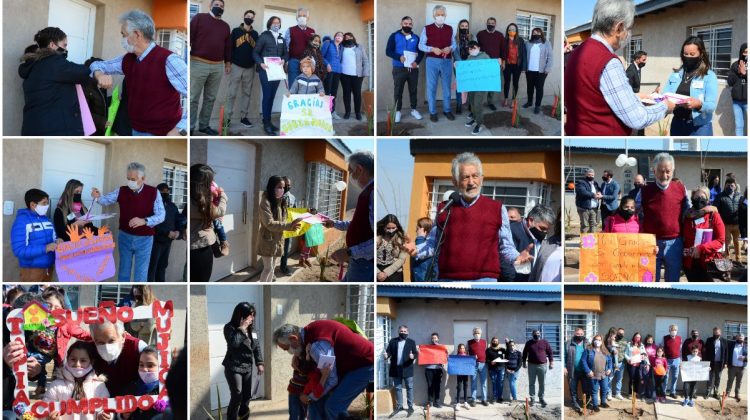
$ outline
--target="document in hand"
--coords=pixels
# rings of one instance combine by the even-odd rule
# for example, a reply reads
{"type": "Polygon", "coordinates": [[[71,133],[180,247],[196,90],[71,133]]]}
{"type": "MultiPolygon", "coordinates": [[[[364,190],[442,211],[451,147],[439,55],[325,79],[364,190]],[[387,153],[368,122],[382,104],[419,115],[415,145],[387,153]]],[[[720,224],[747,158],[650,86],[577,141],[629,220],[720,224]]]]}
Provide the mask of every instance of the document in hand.
{"type": "Polygon", "coordinates": [[[334,355],[326,354],[328,355],[321,355],[319,358],[317,366],[318,369],[322,369],[326,367],[332,368],[334,366],[336,358],[334,355]]]}

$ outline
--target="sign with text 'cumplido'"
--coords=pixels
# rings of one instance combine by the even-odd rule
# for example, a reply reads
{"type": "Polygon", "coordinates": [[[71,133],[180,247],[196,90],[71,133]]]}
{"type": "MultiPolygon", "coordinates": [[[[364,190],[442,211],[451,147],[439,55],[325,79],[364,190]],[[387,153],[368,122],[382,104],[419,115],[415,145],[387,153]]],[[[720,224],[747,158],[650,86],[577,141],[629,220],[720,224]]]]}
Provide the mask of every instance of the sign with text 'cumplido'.
{"type": "MultiPolygon", "coordinates": [[[[114,302],[104,301],[97,307],[81,307],[74,311],[59,309],[38,316],[51,316],[53,326],[61,327],[67,324],[95,324],[107,321],[113,323],[117,321],[125,323],[140,319],[154,319],[157,336],[156,348],[158,353],[159,379],[159,395],[125,395],[112,398],[95,397],[82,400],[48,401],[30,401],[28,390],[28,374],[26,357],[16,362],[12,367],[16,382],[13,405],[14,410],[19,418],[46,418],[56,410],[61,415],[94,415],[100,412],[121,413],[131,413],[138,409],[146,411],[156,406],[164,405],[168,400],[165,384],[171,361],[170,343],[174,310],[172,301],[155,301],[150,305],[145,305],[134,308],[128,307],[116,307],[114,302]]],[[[25,308],[12,310],[5,321],[10,333],[10,342],[17,342],[24,345],[23,353],[27,354],[24,331],[25,311],[29,309],[38,310],[38,305],[29,305],[25,308]]]]}
{"type": "Polygon", "coordinates": [[[655,282],[655,276],[657,248],[655,236],[651,234],[619,233],[597,233],[593,234],[584,234],[581,238],[579,274],[579,281],[584,282],[655,282]]]}

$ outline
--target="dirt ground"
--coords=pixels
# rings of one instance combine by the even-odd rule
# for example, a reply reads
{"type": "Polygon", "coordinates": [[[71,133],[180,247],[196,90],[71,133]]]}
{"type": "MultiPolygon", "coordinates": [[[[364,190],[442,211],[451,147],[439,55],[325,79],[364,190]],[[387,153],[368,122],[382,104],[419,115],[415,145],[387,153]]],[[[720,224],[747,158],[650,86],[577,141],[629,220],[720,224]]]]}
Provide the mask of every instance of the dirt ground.
{"type": "Polygon", "coordinates": [[[730,418],[735,419],[748,419],[748,408],[747,401],[743,400],[738,403],[734,399],[728,398],[726,400],[723,414],[722,415],[720,401],[714,399],[704,400],[699,398],[694,402],[700,413],[705,419],[713,420],[717,420],[730,418]]]}
{"type": "MultiPolygon", "coordinates": [[[[585,416],[578,413],[570,407],[565,406],[565,419],[576,418],[581,418],[585,417],[590,418],[623,420],[628,419],[633,419],[631,403],[627,401],[620,401],[619,405],[610,400],[610,408],[606,409],[602,409],[598,414],[588,409],[585,416]]],[[[639,401],[636,410],[640,419],[657,419],[654,405],[639,401]]]]}
{"type": "MultiPolygon", "coordinates": [[[[720,401],[716,400],[712,398],[707,400],[699,396],[695,401],[695,408],[703,418],[709,420],[738,419],[747,419],[747,401],[745,400],[738,402],[730,398],[726,398],[723,416],[722,414],[720,401]]],[[[616,419],[620,420],[633,419],[631,404],[629,400],[618,401],[612,400],[608,402],[611,407],[607,409],[602,408],[599,413],[590,411],[590,404],[585,417],[604,419],[616,419]]],[[[639,419],[657,419],[655,405],[638,400],[636,410],[639,414],[639,419]]],[[[570,407],[566,405],[565,410],[565,418],[583,418],[584,416],[578,413],[570,407]]]]}
{"type": "MultiPolygon", "coordinates": [[[[303,269],[299,264],[289,267],[293,270],[297,270],[288,281],[307,282],[325,281],[326,282],[337,282],[341,266],[332,260],[326,261],[325,256],[326,251],[331,255],[337,250],[343,247],[344,242],[343,238],[333,244],[326,250],[320,249],[318,257],[311,255],[308,261],[313,267],[303,269]],[[321,279],[321,264],[325,264],[324,274],[323,279],[321,279]]],[[[298,259],[298,255],[292,256],[298,259]]]]}
{"type": "MultiPolygon", "coordinates": [[[[562,413],[560,405],[548,405],[545,409],[538,405],[536,406],[530,407],[529,420],[547,420],[560,419],[562,413]]],[[[526,420],[524,404],[520,404],[512,409],[509,413],[504,414],[503,418],[517,420],[526,420]]]]}

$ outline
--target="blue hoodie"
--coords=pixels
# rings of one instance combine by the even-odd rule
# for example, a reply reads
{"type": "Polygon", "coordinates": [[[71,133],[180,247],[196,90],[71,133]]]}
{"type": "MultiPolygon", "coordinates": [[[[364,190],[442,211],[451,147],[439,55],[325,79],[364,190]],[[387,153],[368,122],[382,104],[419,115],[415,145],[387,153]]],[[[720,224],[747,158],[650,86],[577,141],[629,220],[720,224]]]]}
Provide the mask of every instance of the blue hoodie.
{"type": "Polygon", "coordinates": [[[46,252],[46,246],[56,241],[56,237],[53,224],[46,216],[39,216],[35,211],[25,208],[18,211],[11,230],[11,244],[14,255],[18,258],[20,267],[23,268],[49,268],[53,266],[55,260],[55,256],[54,252],[46,252]]]}
{"type": "Polygon", "coordinates": [[[325,36],[323,39],[323,43],[321,47],[321,53],[323,56],[325,66],[326,65],[331,65],[331,72],[336,73],[342,73],[341,54],[342,45],[338,45],[338,49],[333,39],[329,36],[325,36]]]}

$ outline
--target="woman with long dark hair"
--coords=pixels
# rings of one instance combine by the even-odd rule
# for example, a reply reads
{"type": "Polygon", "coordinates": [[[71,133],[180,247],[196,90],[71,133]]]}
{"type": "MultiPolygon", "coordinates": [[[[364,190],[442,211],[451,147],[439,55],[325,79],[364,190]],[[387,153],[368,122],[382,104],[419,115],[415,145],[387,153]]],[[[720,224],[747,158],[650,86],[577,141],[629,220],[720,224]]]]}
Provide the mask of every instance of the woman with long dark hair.
{"type": "Polygon", "coordinates": [[[513,85],[511,100],[515,100],[519,86],[519,82],[520,76],[526,64],[526,51],[525,42],[522,37],[518,34],[518,26],[514,23],[510,23],[506,28],[505,55],[506,59],[503,67],[504,107],[510,106],[508,99],[509,94],[511,91],[511,80],[513,85]]]}
{"type": "Polygon", "coordinates": [[[342,72],[340,79],[342,86],[345,111],[344,119],[349,119],[351,112],[351,100],[353,95],[355,117],[358,121],[362,119],[361,113],[362,99],[362,86],[364,78],[370,76],[369,71],[368,57],[363,47],[357,43],[356,39],[352,33],[348,32],[344,34],[343,48],[341,53],[342,61],[342,72]]]}
{"type": "Polygon", "coordinates": [[[66,241],[70,241],[70,237],[68,231],[69,226],[75,226],[80,233],[87,227],[97,235],[99,230],[90,222],[80,219],[88,213],[88,210],[83,203],[81,196],[84,184],[80,181],[75,179],[70,179],[66,184],[59,200],[53,216],[53,223],[57,237],[66,241]]]}
{"type": "Polygon", "coordinates": [[[696,36],[689,36],[682,45],[680,57],[682,65],[671,74],[664,89],[664,93],[675,93],[689,97],[685,103],[678,104],[674,109],[670,130],[670,135],[677,136],[696,136],[700,135],[709,136],[713,135],[712,124],[712,119],[718,100],[718,80],[716,75],[711,69],[711,64],[702,39],[696,36]]]}
{"type": "Polygon", "coordinates": [[[533,102],[535,115],[540,113],[540,108],[544,93],[544,85],[547,75],[551,72],[553,64],[553,51],[550,43],[546,38],[543,30],[537,27],[532,29],[530,40],[526,42],[525,48],[527,57],[524,69],[526,73],[527,89],[527,103],[523,105],[523,109],[531,107],[533,102]],[[536,91],[536,99],[534,102],[534,94],[536,91]]]}
{"type": "Polygon", "coordinates": [[[403,246],[406,241],[404,231],[396,216],[392,214],[388,214],[378,222],[376,227],[377,237],[377,281],[399,282],[403,282],[403,266],[408,255],[404,249],[403,246]]]}
{"type": "Polygon", "coordinates": [[[254,366],[261,376],[264,372],[264,364],[259,337],[254,327],[254,322],[256,314],[255,306],[247,302],[241,302],[235,306],[230,320],[224,327],[223,333],[227,344],[227,351],[222,363],[225,375],[230,391],[230,401],[227,410],[227,420],[247,419],[249,415],[249,403],[252,396],[252,381],[254,366]]]}
{"type": "MultiPolygon", "coordinates": [[[[468,20],[462,19],[458,24],[458,30],[455,36],[456,49],[453,51],[454,65],[453,73],[455,78],[455,67],[457,61],[464,61],[468,59],[469,55],[469,42],[473,41],[474,38],[470,31],[470,25],[468,20]]],[[[456,107],[455,111],[456,115],[460,115],[462,112],[462,93],[455,90],[456,102],[456,107]]]]}
{"type": "Polygon", "coordinates": [[[214,180],[215,174],[212,168],[204,164],[193,164],[190,169],[190,248],[191,252],[190,281],[208,282],[211,276],[214,255],[211,247],[218,241],[213,228],[213,220],[223,217],[226,211],[227,203],[227,197],[222,188],[216,188],[212,191],[211,186],[214,180]]]}
{"type": "Polygon", "coordinates": [[[287,223],[287,202],[283,198],[285,191],[285,182],[281,176],[270,176],[261,197],[260,214],[260,229],[258,237],[258,253],[261,257],[263,262],[263,270],[260,276],[259,282],[272,282],[274,278],[274,272],[276,263],[283,254],[284,241],[283,232],[296,230],[300,224],[300,218],[287,223]]]}
{"type": "Polygon", "coordinates": [[[727,85],[731,91],[735,124],[735,136],[743,136],[745,132],[745,123],[747,115],[747,80],[748,58],[747,43],[743,43],[740,47],[738,56],[738,60],[731,64],[727,77],[727,85]]]}

